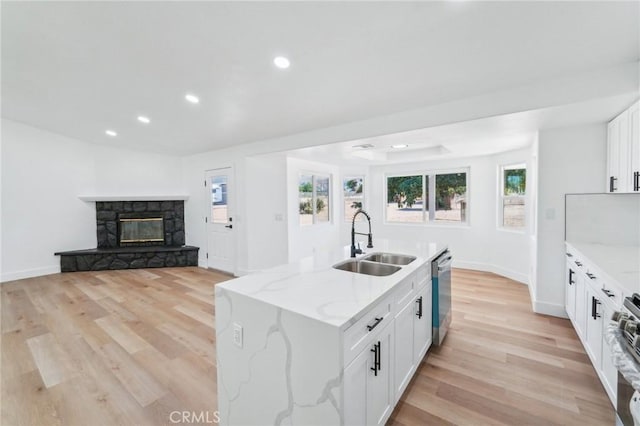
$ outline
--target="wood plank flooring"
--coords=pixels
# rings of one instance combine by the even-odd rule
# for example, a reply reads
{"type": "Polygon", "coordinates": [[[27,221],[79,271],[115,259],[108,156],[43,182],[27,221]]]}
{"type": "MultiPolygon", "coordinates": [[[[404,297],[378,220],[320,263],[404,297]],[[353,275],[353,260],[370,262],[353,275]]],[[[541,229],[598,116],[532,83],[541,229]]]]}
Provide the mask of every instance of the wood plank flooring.
{"type": "Polygon", "coordinates": [[[525,286],[494,274],[458,269],[454,269],[452,281],[453,314],[451,328],[442,346],[431,348],[391,417],[389,424],[394,425],[609,425],[614,425],[614,410],[569,320],[532,313],[528,290],[525,286]]]}
{"type": "MultiPolygon", "coordinates": [[[[0,292],[1,354],[0,425],[81,425],[172,425],[171,413],[187,411],[207,416],[201,423],[192,418],[190,424],[212,424],[216,407],[216,383],[213,285],[229,278],[222,274],[198,268],[170,268],[162,269],[58,274],[1,284],[0,292]]],[[[392,425],[495,425],[614,424],[614,411],[568,320],[532,314],[527,287],[492,274],[461,270],[453,270],[453,324],[442,348],[431,348],[388,423],[392,425]]]]}

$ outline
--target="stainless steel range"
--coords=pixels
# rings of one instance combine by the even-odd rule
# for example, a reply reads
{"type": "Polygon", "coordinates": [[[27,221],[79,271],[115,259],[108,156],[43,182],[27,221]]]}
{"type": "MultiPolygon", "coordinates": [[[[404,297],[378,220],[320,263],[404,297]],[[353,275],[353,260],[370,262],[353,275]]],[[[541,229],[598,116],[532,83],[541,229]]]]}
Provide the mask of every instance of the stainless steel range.
{"type": "Polygon", "coordinates": [[[625,339],[625,344],[628,351],[639,364],[640,362],[640,323],[638,319],[640,319],[640,296],[636,292],[632,297],[628,297],[624,299],[622,311],[614,313],[612,320],[618,323],[618,327],[621,329],[625,339]]]}
{"type": "Polygon", "coordinates": [[[630,371],[635,376],[640,374],[640,295],[635,293],[630,297],[625,297],[622,310],[613,314],[612,320],[616,322],[624,341],[624,347],[629,355],[630,354],[635,362],[629,361],[621,365],[617,365],[618,371],[617,401],[616,408],[616,425],[632,426],[636,426],[640,425],[640,393],[636,391],[628,380],[630,371]],[[624,370],[625,374],[621,373],[622,365],[624,365],[624,370]]]}

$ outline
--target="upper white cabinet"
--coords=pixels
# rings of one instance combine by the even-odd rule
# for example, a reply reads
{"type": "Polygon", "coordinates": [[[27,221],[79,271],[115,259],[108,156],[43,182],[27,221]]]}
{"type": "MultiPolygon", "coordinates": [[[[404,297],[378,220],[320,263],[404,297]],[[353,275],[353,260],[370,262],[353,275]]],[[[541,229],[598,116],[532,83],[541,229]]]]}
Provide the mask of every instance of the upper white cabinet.
{"type": "Polygon", "coordinates": [[[608,123],[607,169],[607,192],[640,192],[640,104],[637,102],[608,123]]]}
{"type": "Polygon", "coordinates": [[[631,169],[629,175],[630,180],[628,185],[632,193],[633,192],[640,192],[640,100],[632,106],[629,111],[630,145],[631,169]]]}

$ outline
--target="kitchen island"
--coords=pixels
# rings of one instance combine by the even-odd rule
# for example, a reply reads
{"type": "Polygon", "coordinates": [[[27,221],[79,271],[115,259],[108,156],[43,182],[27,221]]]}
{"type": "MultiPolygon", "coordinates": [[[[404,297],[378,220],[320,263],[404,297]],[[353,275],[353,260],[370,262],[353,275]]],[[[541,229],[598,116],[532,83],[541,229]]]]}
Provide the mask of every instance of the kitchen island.
{"type": "Polygon", "coordinates": [[[221,425],[275,424],[303,425],[384,424],[431,343],[431,261],[446,250],[446,245],[379,240],[360,259],[372,253],[395,253],[413,256],[415,260],[387,276],[375,276],[334,269],[333,266],[349,259],[349,247],[332,252],[318,253],[308,258],[222,283],[215,287],[218,388],[218,407],[221,425]]]}

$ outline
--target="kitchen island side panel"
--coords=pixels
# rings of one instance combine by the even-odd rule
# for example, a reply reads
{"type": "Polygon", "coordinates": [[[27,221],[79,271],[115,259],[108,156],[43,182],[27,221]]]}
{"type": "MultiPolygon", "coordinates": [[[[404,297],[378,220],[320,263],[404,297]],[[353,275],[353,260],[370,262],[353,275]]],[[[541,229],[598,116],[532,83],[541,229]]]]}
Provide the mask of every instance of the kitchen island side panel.
{"type": "Polygon", "coordinates": [[[343,423],[342,390],[342,365],[339,328],[329,325],[216,286],[216,332],[219,416],[221,425],[308,424],[339,425],[343,423]],[[242,348],[234,342],[234,325],[242,326],[242,348]]]}

